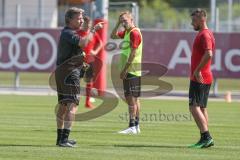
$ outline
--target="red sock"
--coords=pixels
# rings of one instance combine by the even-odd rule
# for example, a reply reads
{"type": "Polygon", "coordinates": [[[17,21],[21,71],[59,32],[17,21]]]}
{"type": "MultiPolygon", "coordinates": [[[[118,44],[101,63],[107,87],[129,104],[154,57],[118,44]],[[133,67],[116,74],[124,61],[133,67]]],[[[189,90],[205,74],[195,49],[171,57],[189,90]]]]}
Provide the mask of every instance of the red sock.
{"type": "Polygon", "coordinates": [[[86,106],[90,106],[91,105],[90,101],[91,95],[91,90],[93,86],[93,83],[89,82],[91,83],[87,83],[86,90],[86,103],[85,101],[86,106]]]}

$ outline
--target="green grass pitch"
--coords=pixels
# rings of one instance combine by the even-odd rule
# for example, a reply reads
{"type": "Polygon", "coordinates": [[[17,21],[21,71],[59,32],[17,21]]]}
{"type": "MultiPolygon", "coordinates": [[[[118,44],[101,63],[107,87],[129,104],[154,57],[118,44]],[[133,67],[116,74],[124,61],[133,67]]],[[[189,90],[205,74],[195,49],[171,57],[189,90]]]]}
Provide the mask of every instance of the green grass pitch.
{"type": "MultiPolygon", "coordinates": [[[[167,100],[141,100],[142,108],[141,135],[122,135],[116,134],[116,132],[127,127],[127,123],[125,115],[128,107],[122,102],[119,103],[117,108],[111,112],[99,118],[88,121],[75,123],[70,137],[75,138],[78,142],[78,148],[60,148],[55,146],[55,138],[56,136],[54,107],[57,99],[55,96],[6,96],[0,95],[0,109],[1,113],[0,120],[0,160],[71,160],[83,159],[90,160],[171,160],[237,160],[240,156],[240,103],[236,103],[215,102],[209,101],[209,104],[210,130],[215,141],[215,146],[208,149],[190,149],[186,147],[199,139],[199,133],[193,120],[189,116],[187,101],[167,100]],[[159,113],[166,115],[179,115],[183,117],[179,119],[163,117],[159,118],[159,113]]],[[[83,105],[79,105],[79,112],[85,112],[83,105]]]]}

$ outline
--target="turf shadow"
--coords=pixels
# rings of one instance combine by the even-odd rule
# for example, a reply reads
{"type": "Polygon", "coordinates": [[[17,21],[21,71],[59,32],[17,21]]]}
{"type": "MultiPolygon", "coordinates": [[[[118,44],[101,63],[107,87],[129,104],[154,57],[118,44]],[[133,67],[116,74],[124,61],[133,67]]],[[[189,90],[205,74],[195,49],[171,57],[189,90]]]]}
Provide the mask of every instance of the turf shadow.
{"type": "Polygon", "coordinates": [[[30,145],[26,144],[0,144],[0,147],[56,147],[56,145],[34,145],[28,144],[30,145]]]}
{"type": "Polygon", "coordinates": [[[130,148],[128,147],[139,148],[149,148],[147,147],[152,148],[187,148],[187,146],[180,146],[166,145],[152,145],[138,144],[140,145],[136,144],[138,145],[134,144],[128,144],[124,145],[126,144],[123,145],[119,144],[121,145],[116,144],[118,145],[114,145],[114,147],[126,147],[130,148]]]}
{"type": "Polygon", "coordinates": [[[101,147],[105,146],[114,147],[121,147],[125,148],[123,147],[130,148],[128,147],[132,148],[130,147],[135,148],[148,148],[146,147],[153,148],[187,148],[187,146],[181,146],[165,145],[153,145],[137,144],[138,145],[134,144],[116,144],[114,145],[94,145],[92,146],[101,147]]]}

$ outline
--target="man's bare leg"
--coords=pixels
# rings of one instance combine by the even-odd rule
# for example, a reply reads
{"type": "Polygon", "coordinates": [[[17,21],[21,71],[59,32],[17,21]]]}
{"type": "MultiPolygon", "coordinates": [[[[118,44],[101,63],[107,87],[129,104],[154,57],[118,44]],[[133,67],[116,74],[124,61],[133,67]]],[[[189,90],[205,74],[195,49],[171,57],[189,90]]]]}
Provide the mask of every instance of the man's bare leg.
{"type": "Polygon", "coordinates": [[[117,133],[124,134],[137,134],[137,131],[135,126],[135,122],[137,109],[137,104],[136,106],[134,97],[130,96],[124,98],[126,98],[127,105],[128,103],[129,119],[129,128],[126,129],[122,131],[121,131],[117,133]]]}
{"type": "Polygon", "coordinates": [[[56,145],[59,145],[62,135],[64,126],[64,120],[66,112],[67,106],[63,104],[60,103],[56,105],[59,105],[56,107],[57,111],[56,111],[57,113],[56,114],[57,130],[57,138],[56,145]]]}
{"type": "Polygon", "coordinates": [[[197,125],[201,133],[203,133],[209,130],[208,129],[207,123],[205,117],[202,112],[200,108],[201,107],[192,106],[194,107],[190,107],[190,110],[197,125]]]}
{"type": "Polygon", "coordinates": [[[128,103],[129,115],[129,127],[131,127],[135,126],[135,121],[137,109],[137,104],[136,106],[134,97],[130,96],[128,96],[127,98],[126,96],[127,105],[128,103]]]}
{"type": "Polygon", "coordinates": [[[137,132],[140,133],[140,131],[141,133],[139,124],[140,116],[140,102],[138,98],[135,98],[136,110],[135,124],[137,132]]]}
{"type": "MultiPolygon", "coordinates": [[[[66,107],[65,105],[66,111],[65,109],[65,114],[63,123],[63,126],[61,138],[59,145],[65,147],[73,147],[74,144],[76,144],[76,141],[72,140],[68,140],[68,138],[70,134],[73,122],[75,119],[75,115],[77,111],[77,105],[74,103],[68,103],[66,107]]],[[[59,120],[59,125],[60,127],[60,123],[62,125],[59,120]]]]}
{"type": "Polygon", "coordinates": [[[207,108],[201,108],[201,110],[205,118],[207,124],[208,126],[208,117],[207,108]]]}

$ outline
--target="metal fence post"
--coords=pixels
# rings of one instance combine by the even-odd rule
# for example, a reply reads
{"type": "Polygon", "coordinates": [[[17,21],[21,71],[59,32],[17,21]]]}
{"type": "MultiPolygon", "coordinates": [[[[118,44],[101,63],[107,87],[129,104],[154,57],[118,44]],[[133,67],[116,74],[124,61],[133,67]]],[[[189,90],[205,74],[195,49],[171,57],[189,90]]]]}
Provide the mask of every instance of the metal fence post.
{"type": "MultiPolygon", "coordinates": [[[[214,23],[215,29],[214,27],[215,32],[218,32],[219,30],[219,8],[216,8],[215,13],[215,25],[214,23]]],[[[218,79],[216,78],[214,79],[213,90],[213,94],[216,98],[218,95],[218,79]]]]}
{"type": "Polygon", "coordinates": [[[44,17],[43,12],[44,14],[43,8],[44,10],[43,6],[43,2],[44,1],[40,0],[38,2],[38,9],[39,21],[39,25],[42,29],[44,27],[44,23],[42,22],[44,22],[43,17],[44,17]]]}
{"type": "Polygon", "coordinates": [[[232,24],[233,10],[233,0],[228,0],[228,32],[232,32],[232,24]]]}
{"type": "Polygon", "coordinates": [[[132,13],[134,14],[134,18],[136,26],[139,26],[138,22],[139,24],[139,8],[136,2],[135,4],[134,2],[130,5],[132,5],[132,13]]]}
{"type": "Polygon", "coordinates": [[[215,28],[216,22],[216,0],[211,0],[210,6],[211,8],[211,27],[214,31],[215,28]]]}
{"type": "MultiPolygon", "coordinates": [[[[20,28],[21,24],[21,5],[19,4],[17,4],[16,9],[16,19],[17,17],[16,21],[17,25],[16,24],[17,28],[20,28]]],[[[15,71],[14,84],[15,89],[18,89],[20,85],[20,75],[18,71],[15,71]]]]}
{"type": "Polygon", "coordinates": [[[213,93],[214,97],[217,97],[218,95],[218,79],[216,78],[214,79],[213,88],[213,93]]]}

